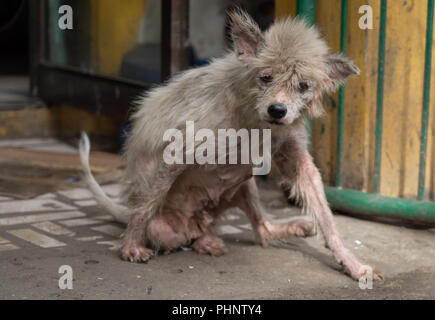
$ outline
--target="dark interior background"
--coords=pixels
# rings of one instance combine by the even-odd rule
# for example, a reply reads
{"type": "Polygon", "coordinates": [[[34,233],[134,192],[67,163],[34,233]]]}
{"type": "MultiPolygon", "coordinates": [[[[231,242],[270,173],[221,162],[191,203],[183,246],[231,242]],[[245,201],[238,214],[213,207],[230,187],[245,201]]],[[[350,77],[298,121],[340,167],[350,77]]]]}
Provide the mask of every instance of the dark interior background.
{"type": "Polygon", "coordinates": [[[0,14],[0,74],[28,74],[28,39],[28,4],[27,0],[2,0],[0,14]]]}

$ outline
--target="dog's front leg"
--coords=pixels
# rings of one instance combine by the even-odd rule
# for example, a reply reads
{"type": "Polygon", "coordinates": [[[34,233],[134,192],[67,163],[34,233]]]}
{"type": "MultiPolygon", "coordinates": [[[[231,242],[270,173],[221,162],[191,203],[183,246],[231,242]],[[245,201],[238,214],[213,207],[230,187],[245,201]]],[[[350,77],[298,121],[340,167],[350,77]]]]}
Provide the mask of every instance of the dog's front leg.
{"type": "MultiPolygon", "coordinates": [[[[352,253],[345,248],[334,223],[332,213],[328,205],[323,185],[320,174],[307,150],[303,139],[294,139],[283,143],[274,156],[274,160],[283,176],[284,176],[284,181],[288,183],[291,188],[290,196],[294,197],[302,202],[305,209],[312,214],[325,239],[326,245],[332,252],[336,261],[342,265],[346,273],[356,280],[360,279],[364,274],[366,270],[360,262],[354,257],[352,253]]],[[[373,279],[380,279],[383,277],[379,273],[373,272],[373,279]]]]}
{"type": "Polygon", "coordinates": [[[132,214],[123,239],[123,246],[121,250],[121,255],[124,260],[128,260],[132,262],[145,262],[153,255],[153,251],[145,247],[147,238],[147,228],[150,222],[160,211],[166,198],[167,194],[175,180],[185,169],[185,165],[167,165],[162,162],[158,164],[156,170],[149,170],[155,166],[151,163],[147,163],[146,168],[141,168],[142,172],[137,173],[136,181],[138,190],[132,193],[130,197],[137,198],[133,201],[138,202],[134,207],[132,214]]]}

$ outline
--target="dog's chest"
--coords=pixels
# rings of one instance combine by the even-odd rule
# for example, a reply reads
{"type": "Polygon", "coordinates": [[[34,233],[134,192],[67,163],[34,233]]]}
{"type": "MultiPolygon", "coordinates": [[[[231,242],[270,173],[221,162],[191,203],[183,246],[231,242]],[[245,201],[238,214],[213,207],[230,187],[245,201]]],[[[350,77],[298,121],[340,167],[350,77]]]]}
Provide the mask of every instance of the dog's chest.
{"type": "Polygon", "coordinates": [[[167,200],[167,206],[173,210],[182,211],[188,215],[195,214],[196,211],[201,210],[211,211],[217,207],[223,198],[227,202],[234,196],[241,184],[252,177],[252,166],[248,165],[207,165],[203,166],[197,166],[190,168],[179,177],[169,192],[167,200]]]}

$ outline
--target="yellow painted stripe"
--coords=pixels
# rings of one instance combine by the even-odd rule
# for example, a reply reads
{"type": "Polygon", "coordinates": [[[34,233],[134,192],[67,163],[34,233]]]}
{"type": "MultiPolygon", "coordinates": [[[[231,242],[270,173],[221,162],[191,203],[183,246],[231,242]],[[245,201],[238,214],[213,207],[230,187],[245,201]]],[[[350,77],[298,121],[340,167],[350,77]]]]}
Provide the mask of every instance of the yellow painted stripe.
{"type": "Polygon", "coordinates": [[[290,15],[290,16],[294,17],[296,14],[297,4],[297,0],[275,0],[275,17],[278,18],[284,18],[290,15]]]}
{"type": "Polygon", "coordinates": [[[3,251],[7,251],[19,249],[19,247],[13,244],[9,243],[7,244],[1,244],[0,247],[0,252],[3,251]]]}
{"type": "Polygon", "coordinates": [[[92,230],[100,232],[114,237],[120,237],[124,230],[125,229],[112,225],[101,225],[103,226],[93,227],[91,228],[92,230]]]}

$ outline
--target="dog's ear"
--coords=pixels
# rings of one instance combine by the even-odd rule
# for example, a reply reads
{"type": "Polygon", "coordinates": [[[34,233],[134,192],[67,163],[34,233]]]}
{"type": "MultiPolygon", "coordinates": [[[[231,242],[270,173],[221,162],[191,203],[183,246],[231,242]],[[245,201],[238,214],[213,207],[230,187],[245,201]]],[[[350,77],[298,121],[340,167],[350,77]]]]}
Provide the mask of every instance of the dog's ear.
{"type": "Polygon", "coordinates": [[[264,41],[262,32],[257,24],[247,13],[239,9],[236,9],[229,13],[229,15],[231,22],[231,35],[233,42],[235,51],[239,59],[247,64],[256,55],[260,46],[264,41]]]}
{"type": "Polygon", "coordinates": [[[354,64],[352,60],[341,54],[332,54],[327,57],[327,74],[328,78],[326,82],[326,87],[327,91],[333,91],[337,89],[342,83],[343,85],[349,76],[355,75],[359,75],[360,71],[358,67],[354,64]]]}

